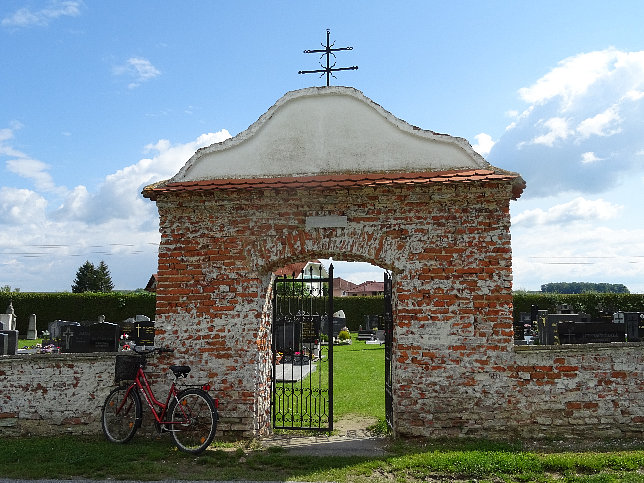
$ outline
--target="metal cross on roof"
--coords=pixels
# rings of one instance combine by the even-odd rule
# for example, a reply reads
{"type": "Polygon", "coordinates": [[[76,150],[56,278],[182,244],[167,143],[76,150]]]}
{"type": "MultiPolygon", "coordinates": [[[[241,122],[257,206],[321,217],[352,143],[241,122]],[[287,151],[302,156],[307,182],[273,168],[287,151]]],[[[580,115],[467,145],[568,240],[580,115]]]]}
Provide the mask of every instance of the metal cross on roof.
{"type": "Polygon", "coordinates": [[[335,77],[332,72],[348,70],[357,70],[359,66],[343,67],[335,67],[336,63],[330,64],[330,58],[331,54],[335,58],[334,52],[345,50],[353,50],[353,47],[332,48],[336,43],[330,43],[330,31],[328,28],[326,31],[327,38],[326,45],[321,44],[324,49],[306,50],[302,51],[305,53],[322,53],[321,58],[326,56],[326,66],[320,62],[322,69],[302,71],[299,71],[298,74],[321,73],[320,78],[326,74],[326,86],[330,85],[329,81],[331,76],[335,77]]]}

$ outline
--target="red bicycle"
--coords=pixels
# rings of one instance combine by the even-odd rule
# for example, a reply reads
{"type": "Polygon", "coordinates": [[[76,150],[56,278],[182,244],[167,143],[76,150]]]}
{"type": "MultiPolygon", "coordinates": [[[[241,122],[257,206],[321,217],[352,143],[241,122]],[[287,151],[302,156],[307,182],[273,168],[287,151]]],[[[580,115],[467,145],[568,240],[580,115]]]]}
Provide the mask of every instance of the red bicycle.
{"type": "Polygon", "coordinates": [[[119,354],[116,358],[116,381],[133,380],[133,382],[113,389],[107,397],[102,410],[102,428],[107,440],[116,443],[125,443],[131,440],[142,422],[142,406],[141,393],[155,420],[155,426],[158,432],[170,432],[176,445],[180,450],[195,454],[203,452],[211,443],[215,435],[218,419],[218,399],[213,399],[208,392],[210,388],[210,384],[198,385],[190,385],[185,388],[178,389],[177,384],[180,377],[186,378],[191,369],[189,366],[175,365],[168,367],[175,375],[164,404],[158,400],[153,393],[144,371],[147,357],[154,353],[172,353],[173,349],[163,348],[156,348],[138,352],[134,355],[119,354]]]}

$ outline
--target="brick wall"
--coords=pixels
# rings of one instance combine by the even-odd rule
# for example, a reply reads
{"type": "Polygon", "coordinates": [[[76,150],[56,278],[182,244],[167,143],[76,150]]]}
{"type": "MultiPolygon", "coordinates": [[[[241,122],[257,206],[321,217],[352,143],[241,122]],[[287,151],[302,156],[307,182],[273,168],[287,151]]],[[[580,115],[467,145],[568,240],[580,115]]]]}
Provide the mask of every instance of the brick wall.
{"type": "Polygon", "coordinates": [[[101,431],[100,417],[103,403],[113,384],[115,354],[68,354],[54,355],[50,354],[7,356],[0,357],[0,434],[5,435],[33,434],[54,435],[67,432],[97,434],[101,431]]]}
{"type": "Polygon", "coordinates": [[[158,341],[179,348],[181,355],[221,390],[222,429],[250,435],[267,432],[269,419],[270,325],[267,308],[271,272],[285,264],[317,258],[368,261],[394,272],[395,358],[394,376],[397,431],[401,433],[426,434],[434,428],[449,432],[462,426],[462,405],[480,405],[482,396],[475,390],[480,381],[494,377],[494,368],[510,364],[512,340],[511,295],[511,254],[509,228],[510,185],[503,183],[457,185],[433,185],[304,192],[281,190],[165,194],[157,200],[162,238],[159,255],[157,305],[158,341]],[[347,228],[306,228],[306,216],[347,215],[347,228]],[[442,400],[459,397],[453,404],[442,400]],[[440,421],[436,407],[442,405],[440,421]]]}

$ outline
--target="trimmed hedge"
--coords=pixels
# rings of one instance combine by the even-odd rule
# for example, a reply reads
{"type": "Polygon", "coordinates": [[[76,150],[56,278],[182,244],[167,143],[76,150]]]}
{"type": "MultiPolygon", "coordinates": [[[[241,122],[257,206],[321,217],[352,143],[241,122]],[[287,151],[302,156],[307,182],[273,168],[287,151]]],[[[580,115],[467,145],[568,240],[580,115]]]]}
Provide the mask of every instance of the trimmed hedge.
{"type": "MultiPolygon", "coordinates": [[[[114,292],[108,293],[19,293],[0,293],[0,312],[5,312],[11,300],[17,317],[18,329],[22,337],[26,335],[30,313],[36,313],[38,332],[45,330],[49,322],[56,320],[85,321],[97,321],[100,315],[105,315],[106,321],[119,322],[135,315],[141,314],[155,319],[156,294],[147,292],[125,293],[114,292]]],[[[515,330],[521,334],[523,329],[519,325],[521,312],[530,312],[531,305],[536,305],[541,309],[554,313],[558,304],[570,304],[574,311],[588,313],[594,319],[598,319],[601,312],[611,314],[616,311],[637,312],[644,312],[644,294],[612,294],[598,293],[576,294],[559,294],[514,292],[514,314],[515,330]]],[[[382,314],[384,310],[383,296],[366,296],[364,297],[339,297],[334,299],[334,311],[343,310],[347,320],[347,327],[354,332],[364,323],[364,315],[382,314]]]]}
{"type": "Polygon", "coordinates": [[[106,293],[19,293],[0,293],[0,312],[4,313],[11,301],[17,318],[17,327],[22,337],[26,336],[30,314],[37,314],[37,329],[39,334],[48,327],[49,322],[56,320],[83,321],[98,321],[99,316],[104,315],[106,321],[116,323],[137,315],[145,315],[153,319],[155,318],[156,294],[147,292],[125,293],[114,292],[106,293]]]}
{"type": "Polygon", "coordinates": [[[515,323],[519,322],[521,312],[530,312],[532,305],[536,305],[541,310],[547,310],[552,313],[556,312],[557,305],[568,304],[572,306],[574,313],[588,313],[592,319],[599,319],[601,313],[610,314],[618,311],[627,312],[644,312],[644,294],[591,293],[575,294],[532,293],[519,291],[513,293],[514,309],[514,319],[515,323]]]}
{"type": "Polygon", "coordinates": [[[343,310],[345,314],[347,326],[351,332],[356,332],[361,324],[364,326],[364,315],[379,315],[384,313],[384,296],[356,296],[354,297],[337,297],[333,299],[334,307],[335,311],[343,310]]]}

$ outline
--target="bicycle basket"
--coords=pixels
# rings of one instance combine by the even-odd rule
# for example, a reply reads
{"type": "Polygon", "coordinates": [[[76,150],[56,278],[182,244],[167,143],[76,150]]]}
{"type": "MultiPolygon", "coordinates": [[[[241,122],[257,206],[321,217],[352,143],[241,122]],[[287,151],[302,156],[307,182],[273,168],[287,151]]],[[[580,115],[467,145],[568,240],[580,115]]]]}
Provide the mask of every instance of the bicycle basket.
{"type": "Polygon", "coordinates": [[[115,382],[118,383],[122,381],[132,380],[136,377],[137,371],[142,361],[142,357],[137,355],[120,354],[116,356],[115,369],[115,382]]]}

